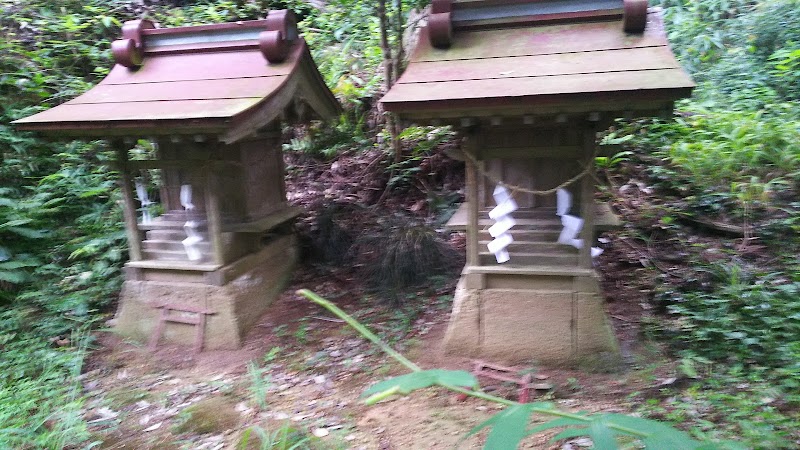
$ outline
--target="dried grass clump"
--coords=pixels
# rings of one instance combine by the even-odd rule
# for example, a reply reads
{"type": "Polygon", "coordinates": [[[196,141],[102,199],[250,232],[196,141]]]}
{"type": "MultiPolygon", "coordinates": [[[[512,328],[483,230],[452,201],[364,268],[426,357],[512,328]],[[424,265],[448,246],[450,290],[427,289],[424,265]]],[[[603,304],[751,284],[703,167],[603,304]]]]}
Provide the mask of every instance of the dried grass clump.
{"type": "Polygon", "coordinates": [[[440,239],[433,228],[420,225],[396,225],[362,239],[361,248],[370,248],[374,251],[369,255],[361,255],[367,257],[363,265],[367,273],[367,279],[373,288],[388,295],[389,300],[394,303],[400,302],[397,295],[401,289],[422,285],[433,276],[449,273],[456,267],[459,260],[456,252],[440,239]]]}

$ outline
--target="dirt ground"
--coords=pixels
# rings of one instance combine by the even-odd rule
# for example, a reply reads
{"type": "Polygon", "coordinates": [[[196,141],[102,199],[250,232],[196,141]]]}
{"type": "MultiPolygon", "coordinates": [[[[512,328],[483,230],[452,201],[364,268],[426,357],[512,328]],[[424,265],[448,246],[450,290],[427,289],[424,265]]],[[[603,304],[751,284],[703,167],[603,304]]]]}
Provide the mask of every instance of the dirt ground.
{"type": "MultiPolygon", "coordinates": [[[[470,429],[500,409],[496,405],[472,398],[460,402],[454,394],[435,388],[371,406],[364,405],[359,395],[373,382],[405,371],[346,325],[294,292],[305,287],[333,300],[390,341],[398,342],[400,350],[423,368],[471,369],[472,360],[443,355],[440,347],[449,314],[449,303],[440,294],[450,286],[418,293],[419,304],[403,316],[362,293],[357,280],[343,273],[333,273],[308,266],[299,268],[293,282],[248,335],[244,347],[237,351],[206,351],[194,356],[188,349],[163,346],[153,353],[136,343],[121,340],[110,332],[99,332],[99,345],[88,363],[82,381],[89,399],[86,415],[106,449],[211,449],[234,448],[247,428],[254,425],[274,431],[284,423],[314,433],[323,448],[374,449],[451,449],[470,429]],[[226,418],[205,428],[194,425],[197,405],[211,404],[213,415],[226,418]],[[262,378],[263,403],[259,405],[255,376],[262,378]]],[[[648,363],[658,352],[638,346],[637,293],[627,292],[622,280],[609,309],[628,364],[620,373],[594,374],[582,371],[539,367],[534,364],[515,368],[532,372],[540,383],[551,387],[537,392],[533,401],[548,400],[569,411],[628,412],[630,394],[656,388],[672,376],[668,365],[648,363]]],[[[549,444],[549,434],[530,438],[522,448],[579,448],[585,441],[549,444]]],[[[516,400],[514,387],[482,379],[483,390],[516,400]]],[[[484,435],[479,433],[458,448],[479,448],[484,435]]]]}
{"type": "MultiPolygon", "coordinates": [[[[443,355],[440,347],[445,330],[457,274],[413,294],[401,308],[388,305],[367,294],[363,281],[351,267],[338,269],[302,264],[281,296],[248,335],[242,349],[235,351],[208,351],[193,355],[189,349],[163,346],[153,354],[140,344],[122,340],[110,331],[97,332],[97,346],[80,377],[87,397],[84,414],[103,449],[210,449],[239,448],[246,430],[257,425],[271,434],[284,424],[310,433],[321,448],[348,449],[452,449],[471,428],[490,417],[500,407],[472,398],[462,400],[443,390],[431,389],[366,407],[359,395],[372,383],[405,371],[337,318],[296,294],[297,289],[307,288],[331,300],[372,329],[423,368],[471,369],[472,360],[443,355]]],[[[674,365],[661,356],[661,350],[640,339],[639,323],[650,308],[648,301],[653,282],[652,269],[636,247],[613,236],[598,262],[610,316],[623,352],[625,367],[614,373],[590,373],[586,371],[540,367],[533,362],[513,369],[533,374],[540,387],[531,401],[550,401],[567,411],[631,412],[634,393],[657,392],[660,387],[675,382],[674,365]]],[[[354,180],[371,170],[375,155],[364,155],[313,166],[298,160],[287,161],[290,166],[302,168],[289,174],[289,198],[296,204],[311,210],[323,201],[354,200],[354,180]]],[[[550,443],[552,433],[528,438],[522,448],[576,449],[592,445],[584,439],[550,443]]],[[[514,386],[484,379],[481,388],[496,395],[517,399],[514,386]]],[[[404,205],[390,198],[391,207],[419,213],[420,199],[411,198],[404,205]]],[[[448,189],[456,190],[459,182],[452,165],[445,168],[448,189]]],[[[459,448],[480,448],[485,432],[465,440],[459,448]]],[[[463,236],[450,236],[450,244],[463,255],[463,236]]],[[[380,190],[373,189],[371,196],[381,196],[380,190]]]]}

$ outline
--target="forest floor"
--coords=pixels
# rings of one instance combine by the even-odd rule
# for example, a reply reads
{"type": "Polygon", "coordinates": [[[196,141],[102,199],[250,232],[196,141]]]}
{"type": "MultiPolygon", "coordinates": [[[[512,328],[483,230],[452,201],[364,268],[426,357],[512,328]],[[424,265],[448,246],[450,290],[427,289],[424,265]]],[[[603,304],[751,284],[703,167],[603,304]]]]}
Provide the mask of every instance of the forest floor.
{"type": "MultiPolygon", "coordinates": [[[[490,417],[498,406],[475,399],[459,401],[453,393],[432,389],[366,407],[359,395],[373,382],[405,371],[336,317],[294,293],[299,289],[309,289],[331,300],[373,330],[423,368],[471,369],[472,360],[442,354],[441,345],[449,314],[457,273],[411,293],[403,305],[391,307],[370,294],[356,268],[315,265],[306,262],[299,265],[289,286],[248,335],[239,351],[205,351],[195,356],[185,348],[161,346],[154,354],[138,343],[123,340],[110,332],[98,332],[98,345],[86,365],[82,380],[87,400],[85,416],[105,449],[212,449],[235,448],[248,428],[256,424],[271,433],[286,424],[311,434],[322,448],[383,449],[451,449],[472,427],[490,417]]],[[[605,252],[597,261],[609,315],[624,356],[625,366],[612,373],[541,367],[534,363],[514,368],[534,375],[543,388],[532,400],[548,400],[568,411],[631,412],[642,395],[657,395],[662,388],[680,382],[675,363],[664,356],[658,345],[642,340],[639,326],[642,316],[650,313],[649,297],[654,282],[653,259],[636,246],[617,236],[609,236],[605,252]]],[[[289,176],[289,199],[315,213],[319,201],[354,197],[369,180],[352,181],[377,155],[340,156],[336,161],[305,168],[289,176]]],[[[576,449],[592,445],[585,438],[554,444],[547,442],[553,433],[528,438],[522,447],[576,449]]],[[[513,386],[481,379],[484,390],[516,400],[513,386]]],[[[467,439],[460,448],[479,448],[485,432],[467,439]]],[[[392,207],[414,212],[420,202],[412,198],[392,207]]],[[[463,236],[450,235],[449,243],[463,255],[463,236]]],[[[364,219],[352,217],[352,225],[364,219]]]]}

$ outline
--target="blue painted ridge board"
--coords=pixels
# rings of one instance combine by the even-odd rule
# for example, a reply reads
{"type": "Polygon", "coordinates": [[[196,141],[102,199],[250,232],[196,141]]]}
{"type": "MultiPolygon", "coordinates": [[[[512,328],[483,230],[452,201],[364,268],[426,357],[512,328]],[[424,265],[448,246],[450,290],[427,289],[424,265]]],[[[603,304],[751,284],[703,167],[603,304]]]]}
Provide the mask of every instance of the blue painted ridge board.
{"type": "Polygon", "coordinates": [[[145,35],[144,39],[146,47],[160,47],[191,44],[225,42],[231,42],[253,40],[258,40],[259,35],[264,29],[251,29],[212,30],[182,33],[178,34],[152,35],[145,35]]]}
{"type": "Polygon", "coordinates": [[[552,0],[542,2],[505,5],[496,5],[464,9],[455,9],[452,13],[452,21],[457,22],[462,22],[542,15],[579,12],[620,9],[624,7],[623,0],[552,0]]]}

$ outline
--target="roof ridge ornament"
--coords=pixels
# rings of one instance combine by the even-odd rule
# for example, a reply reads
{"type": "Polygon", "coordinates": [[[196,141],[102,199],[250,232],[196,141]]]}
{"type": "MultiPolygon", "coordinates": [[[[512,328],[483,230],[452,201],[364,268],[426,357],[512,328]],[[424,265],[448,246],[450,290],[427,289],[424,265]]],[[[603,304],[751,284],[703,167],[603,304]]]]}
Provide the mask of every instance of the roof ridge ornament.
{"type": "Polygon", "coordinates": [[[453,28],[452,15],[452,0],[433,0],[431,6],[431,11],[428,19],[429,37],[431,44],[437,48],[446,48],[450,46],[452,42],[453,28]]]}
{"type": "Polygon", "coordinates": [[[433,0],[428,19],[428,35],[431,45],[436,48],[448,48],[452,43],[454,29],[480,29],[550,23],[565,23],[598,20],[623,19],[623,30],[627,33],[642,33],[647,25],[648,0],[480,0],[433,0]]]}
{"type": "Polygon", "coordinates": [[[122,39],[113,41],[111,45],[112,52],[115,62],[130,69],[138,69],[143,63],[144,47],[143,30],[156,28],[154,23],[150,20],[142,19],[143,20],[126,21],[122,27],[122,39]]]}
{"type": "Polygon", "coordinates": [[[269,12],[266,19],[267,23],[267,30],[260,33],[258,38],[260,50],[269,63],[279,63],[284,61],[287,57],[292,43],[298,38],[298,34],[296,17],[293,11],[289,10],[274,10],[269,12]]]}
{"type": "Polygon", "coordinates": [[[628,33],[641,33],[645,30],[647,23],[648,0],[624,0],[624,10],[623,23],[624,31],[628,33]]]}

